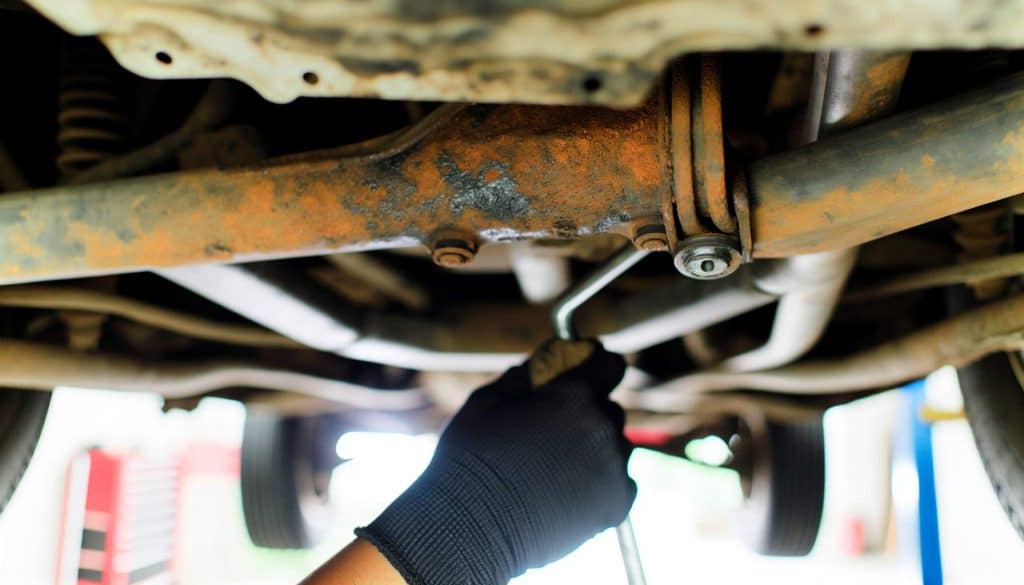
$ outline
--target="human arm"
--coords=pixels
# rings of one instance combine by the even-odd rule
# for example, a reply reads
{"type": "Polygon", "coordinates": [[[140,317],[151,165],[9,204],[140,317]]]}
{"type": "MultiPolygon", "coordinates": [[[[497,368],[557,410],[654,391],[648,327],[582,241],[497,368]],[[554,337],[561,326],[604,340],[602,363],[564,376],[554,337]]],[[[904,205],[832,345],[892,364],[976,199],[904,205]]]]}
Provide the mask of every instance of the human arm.
{"type": "Polygon", "coordinates": [[[357,539],[302,581],[299,585],[408,585],[401,575],[378,550],[375,546],[363,539],[357,539]]]}
{"type": "MultiPolygon", "coordinates": [[[[475,392],[442,434],[434,457],[424,474],[371,525],[359,530],[356,551],[339,555],[320,570],[320,578],[304,585],[365,585],[354,578],[378,578],[363,567],[379,567],[380,557],[410,585],[503,585],[526,570],[557,560],[597,533],[624,520],[637,491],[625,468],[632,446],[623,438],[624,412],[607,397],[623,376],[624,361],[594,343],[576,343],[573,348],[586,350],[585,359],[569,367],[556,367],[557,376],[539,375],[535,366],[565,352],[548,352],[506,373],[497,381],[475,392]],[[369,542],[379,555],[366,550],[369,542]]],[[[379,585],[392,585],[393,581],[381,581],[379,585]]]]}

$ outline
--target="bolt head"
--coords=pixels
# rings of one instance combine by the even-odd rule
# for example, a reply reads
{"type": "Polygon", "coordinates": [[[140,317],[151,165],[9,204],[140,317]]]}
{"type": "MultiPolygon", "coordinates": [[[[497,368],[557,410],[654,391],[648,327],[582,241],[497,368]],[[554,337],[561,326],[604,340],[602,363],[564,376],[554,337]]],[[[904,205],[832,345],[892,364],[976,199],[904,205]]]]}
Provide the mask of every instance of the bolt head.
{"type": "Polygon", "coordinates": [[[475,256],[478,248],[478,244],[474,235],[460,230],[444,229],[433,233],[431,239],[431,251],[433,260],[438,266],[449,267],[461,266],[471,262],[475,256]]]}
{"type": "Polygon", "coordinates": [[[442,266],[460,266],[469,263],[470,257],[458,251],[442,250],[434,253],[434,259],[436,263],[442,266]]]}
{"type": "Polygon", "coordinates": [[[635,243],[639,249],[653,252],[660,251],[664,251],[668,249],[668,242],[666,237],[658,237],[658,235],[652,234],[647,236],[637,239],[635,243]]]}
{"type": "Polygon", "coordinates": [[[649,224],[640,227],[634,239],[634,244],[637,248],[651,252],[664,251],[668,250],[668,237],[663,225],[657,224],[649,224]]]}
{"type": "Polygon", "coordinates": [[[727,236],[713,234],[690,238],[682,243],[675,257],[675,263],[678,270],[684,275],[694,279],[707,280],[721,278],[733,273],[739,266],[741,258],[740,253],[733,240],[727,236]]]}

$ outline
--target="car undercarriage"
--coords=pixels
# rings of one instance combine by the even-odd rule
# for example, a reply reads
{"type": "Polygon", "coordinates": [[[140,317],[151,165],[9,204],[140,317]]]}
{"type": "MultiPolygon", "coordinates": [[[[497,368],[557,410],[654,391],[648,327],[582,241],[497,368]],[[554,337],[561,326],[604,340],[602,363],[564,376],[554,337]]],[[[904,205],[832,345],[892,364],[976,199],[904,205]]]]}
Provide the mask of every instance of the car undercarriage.
{"type": "MultiPolygon", "coordinates": [[[[0,375],[13,414],[59,385],[160,393],[170,407],[191,408],[204,396],[228,397],[291,416],[342,413],[351,424],[436,428],[480,381],[520,362],[551,335],[550,307],[571,285],[622,249],[641,250],[647,257],[577,312],[576,328],[629,359],[627,379],[614,396],[629,412],[629,426],[667,436],[655,449],[704,433],[752,437],[782,436],[778,425],[818,424],[825,409],[891,388],[951,364],[972,380],[979,363],[989,363],[984,382],[963,382],[969,417],[995,451],[1024,452],[1024,440],[989,413],[1017,409],[1024,335],[1024,298],[1016,294],[1024,264],[1015,230],[1024,206],[1024,104],[1024,1],[886,3],[808,0],[781,7],[737,0],[531,0],[424,2],[125,0],[2,0],[0,5],[7,87],[0,125],[0,375]]],[[[1024,466],[996,461],[988,469],[1018,530],[1024,498],[1024,466]]],[[[767,552],[803,554],[808,543],[766,544],[767,552]]],[[[746,469],[751,457],[736,451],[736,468],[746,469]]],[[[32,447],[10,456],[22,467],[32,447]]]]}

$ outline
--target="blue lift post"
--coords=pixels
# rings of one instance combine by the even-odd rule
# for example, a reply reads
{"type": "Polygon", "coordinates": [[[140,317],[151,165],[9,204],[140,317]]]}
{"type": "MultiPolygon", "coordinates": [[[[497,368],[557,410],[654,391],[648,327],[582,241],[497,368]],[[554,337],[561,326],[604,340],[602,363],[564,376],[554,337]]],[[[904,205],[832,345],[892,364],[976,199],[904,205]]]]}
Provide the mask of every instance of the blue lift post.
{"type": "Polygon", "coordinates": [[[938,509],[934,466],[931,423],[922,417],[922,411],[925,404],[925,382],[921,380],[907,385],[900,391],[904,398],[904,414],[901,421],[903,429],[895,434],[895,460],[912,457],[917,477],[917,539],[922,581],[923,585],[942,585],[943,578],[940,543],[938,509]]]}

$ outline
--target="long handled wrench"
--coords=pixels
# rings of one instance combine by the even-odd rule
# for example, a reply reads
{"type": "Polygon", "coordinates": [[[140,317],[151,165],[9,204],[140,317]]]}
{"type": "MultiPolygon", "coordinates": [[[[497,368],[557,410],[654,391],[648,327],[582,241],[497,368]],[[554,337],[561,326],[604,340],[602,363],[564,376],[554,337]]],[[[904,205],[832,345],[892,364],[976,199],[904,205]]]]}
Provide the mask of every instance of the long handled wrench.
{"type": "MultiPolygon", "coordinates": [[[[573,316],[577,308],[634,265],[647,255],[646,251],[635,249],[631,245],[619,252],[591,274],[564,294],[553,307],[551,316],[556,338],[569,341],[576,339],[576,331],[573,325],[573,316]]],[[[631,520],[628,515],[625,520],[615,528],[627,578],[628,585],[647,585],[631,520]]]]}

